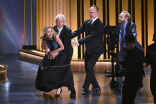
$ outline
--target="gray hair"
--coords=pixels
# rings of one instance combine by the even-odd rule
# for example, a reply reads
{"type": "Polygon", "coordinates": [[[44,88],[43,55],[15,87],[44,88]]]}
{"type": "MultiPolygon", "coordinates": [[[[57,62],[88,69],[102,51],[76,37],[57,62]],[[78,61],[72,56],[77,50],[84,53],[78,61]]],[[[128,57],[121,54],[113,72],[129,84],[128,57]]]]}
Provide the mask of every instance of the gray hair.
{"type": "Polygon", "coordinates": [[[125,17],[129,18],[128,19],[129,22],[131,18],[131,17],[129,13],[127,11],[123,11],[120,13],[125,13],[125,17]]]}
{"type": "Polygon", "coordinates": [[[57,20],[57,18],[62,17],[64,20],[65,22],[65,16],[62,14],[58,14],[55,19],[56,22],[57,20]]]}

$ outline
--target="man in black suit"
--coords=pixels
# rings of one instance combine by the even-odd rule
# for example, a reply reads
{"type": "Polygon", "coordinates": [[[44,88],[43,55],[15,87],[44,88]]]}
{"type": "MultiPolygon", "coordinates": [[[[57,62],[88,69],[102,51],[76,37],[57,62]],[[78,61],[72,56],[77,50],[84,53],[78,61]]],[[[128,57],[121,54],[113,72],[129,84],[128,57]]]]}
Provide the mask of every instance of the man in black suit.
{"type": "Polygon", "coordinates": [[[73,38],[79,35],[84,32],[85,32],[86,37],[75,41],[71,43],[73,46],[77,45],[79,46],[83,44],[85,44],[86,48],[85,55],[85,64],[86,76],[85,81],[83,86],[84,90],[82,94],[83,95],[88,95],[89,93],[89,87],[90,83],[91,83],[93,87],[90,91],[93,92],[97,92],[95,93],[100,94],[101,92],[100,86],[99,86],[97,81],[95,77],[94,71],[93,69],[100,56],[103,52],[103,38],[104,26],[103,24],[98,17],[99,13],[99,10],[97,6],[93,5],[92,5],[89,10],[90,12],[90,19],[86,20],[82,25],[82,26],[77,29],[77,30],[72,33],[72,38],[73,38]]]}
{"type": "MultiPolygon", "coordinates": [[[[60,53],[64,52],[62,53],[66,52],[66,53],[68,57],[66,58],[69,58],[65,61],[69,61],[66,63],[70,63],[71,61],[71,60],[73,53],[73,49],[71,45],[71,29],[65,25],[64,26],[65,18],[63,14],[58,14],[55,19],[56,23],[56,24],[53,28],[58,34],[64,46],[64,50],[60,52],[60,53]]],[[[70,96],[73,97],[74,97],[76,93],[75,90],[74,86],[73,77],[71,81],[72,82],[70,82],[72,86],[71,92],[70,96]]],[[[58,95],[60,93],[60,89],[58,89],[57,91],[58,95]]]]}
{"type": "MultiPolygon", "coordinates": [[[[118,31],[119,35],[119,41],[121,50],[120,50],[119,54],[118,54],[121,60],[124,60],[124,58],[126,55],[127,50],[127,46],[123,43],[125,43],[125,38],[126,34],[133,34],[136,39],[137,35],[136,27],[135,23],[131,22],[130,19],[130,14],[126,11],[122,11],[119,16],[119,22],[117,26],[118,31]]],[[[123,77],[117,77],[117,90],[120,91],[122,89],[123,77]]],[[[136,47],[142,51],[144,51],[143,47],[139,44],[139,43],[135,38],[135,43],[136,47]]],[[[122,67],[119,63],[119,70],[120,68],[119,72],[121,72],[123,68],[122,67]]]]}
{"type": "Polygon", "coordinates": [[[154,43],[149,45],[146,50],[146,54],[145,61],[143,64],[144,67],[148,67],[150,64],[151,69],[150,82],[150,89],[153,96],[154,102],[154,104],[156,104],[156,33],[154,33],[153,36],[153,40],[151,40],[155,42],[154,43]]]}

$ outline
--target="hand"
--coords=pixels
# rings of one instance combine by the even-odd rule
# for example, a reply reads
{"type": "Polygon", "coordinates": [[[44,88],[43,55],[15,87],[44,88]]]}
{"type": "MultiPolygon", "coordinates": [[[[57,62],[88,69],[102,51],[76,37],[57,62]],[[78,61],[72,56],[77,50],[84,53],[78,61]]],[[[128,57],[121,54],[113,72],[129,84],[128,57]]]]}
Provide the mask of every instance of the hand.
{"type": "Polygon", "coordinates": [[[55,50],[54,50],[50,52],[51,54],[55,53],[59,53],[55,50]]]}
{"type": "Polygon", "coordinates": [[[71,42],[71,45],[74,46],[78,45],[78,41],[74,39],[73,38],[74,42],[71,42]]]}
{"type": "Polygon", "coordinates": [[[48,54],[50,51],[51,50],[47,47],[45,51],[45,54],[48,55],[48,54]]]}
{"type": "Polygon", "coordinates": [[[146,67],[146,63],[143,63],[143,67],[146,67]]]}
{"type": "Polygon", "coordinates": [[[52,54],[52,59],[53,59],[59,54],[57,52],[52,54]]]}
{"type": "Polygon", "coordinates": [[[57,52],[53,53],[50,52],[49,56],[48,57],[49,59],[53,59],[59,54],[57,52]]]}

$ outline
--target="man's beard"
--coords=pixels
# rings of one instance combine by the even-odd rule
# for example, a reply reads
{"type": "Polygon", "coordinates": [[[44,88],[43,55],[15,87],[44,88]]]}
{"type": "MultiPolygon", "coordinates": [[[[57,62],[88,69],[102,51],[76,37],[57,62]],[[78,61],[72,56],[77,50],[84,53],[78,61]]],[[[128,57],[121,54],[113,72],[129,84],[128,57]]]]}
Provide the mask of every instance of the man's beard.
{"type": "Polygon", "coordinates": [[[120,20],[119,22],[120,24],[124,24],[125,22],[125,18],[124,20],[120,20]]]}

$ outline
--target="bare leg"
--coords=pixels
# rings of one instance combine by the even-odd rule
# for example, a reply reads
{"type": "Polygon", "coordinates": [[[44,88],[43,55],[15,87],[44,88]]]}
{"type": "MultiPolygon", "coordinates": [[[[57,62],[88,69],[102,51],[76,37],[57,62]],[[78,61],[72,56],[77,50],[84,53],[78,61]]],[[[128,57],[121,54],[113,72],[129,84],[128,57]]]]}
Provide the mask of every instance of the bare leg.
{"type": "Polygon", "coordinates": [[[57,96],[58,95],[60,94],[61,88],[58,88],[56,92],[57,96]]]}

